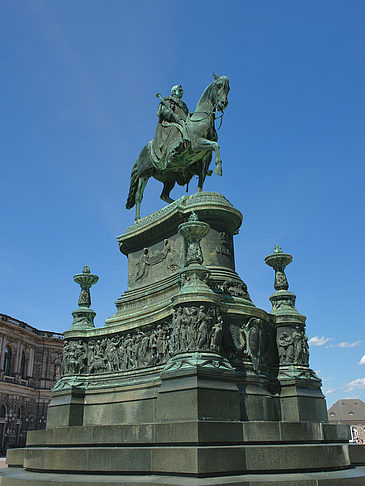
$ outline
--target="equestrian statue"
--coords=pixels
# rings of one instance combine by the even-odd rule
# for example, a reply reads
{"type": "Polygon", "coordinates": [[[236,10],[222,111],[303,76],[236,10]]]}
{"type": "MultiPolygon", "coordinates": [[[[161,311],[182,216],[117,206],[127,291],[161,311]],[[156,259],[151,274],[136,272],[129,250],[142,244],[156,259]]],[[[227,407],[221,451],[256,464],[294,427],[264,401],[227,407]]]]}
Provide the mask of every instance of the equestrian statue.
{"type": "Polygon", "coordinates": [[[190,113],[186,105],[182,100],[183,90],[179,84],[171,88],[171,96],[163,98],[157,94],[161,101],[157,110],[158,122],[154,138],[145,145],[133,166],[130,179],[130,187],[126,205],[127,210],[136,205],[136,220],[140,219],[140,207],[146,185],[149,178],[153,177],[163,183],[163,188],[160,198],[167,203],[173,202],[170,193],[175,184],[183,185],[188,184],[194,174],[198,176],[198,192],[202,191],[204,181],[207,175],[214,173],[220,176],[222,175],[222,163],[219,150],[218,137],[215,126],[215,120],[222,117],[224,110],[228,104],[229,81],[227,77],[214,75],[214,80],[203,92],[194,112],[190,113]],[[215,155],[215,166],[214,171],[209,170],[213,150],[215,155]],[[221,115],[217,117],[217,112],[221,112],[221,115]]]}

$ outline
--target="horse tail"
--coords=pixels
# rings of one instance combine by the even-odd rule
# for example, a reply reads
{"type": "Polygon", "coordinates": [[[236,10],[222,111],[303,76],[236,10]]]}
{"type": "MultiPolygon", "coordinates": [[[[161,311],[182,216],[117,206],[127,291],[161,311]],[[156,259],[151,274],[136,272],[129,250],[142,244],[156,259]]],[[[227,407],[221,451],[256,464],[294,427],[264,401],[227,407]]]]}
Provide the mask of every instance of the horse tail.
{"type": "Polygon", "coordinates": [[[138,187],[138,179],[139,179],[137,171],[137,162],[135,162],[134,166],[133,166],[130,178],[130,186],[126,204],[126,209],[130,209],[134,206],[136,202],[135,198],[138,187]]]}

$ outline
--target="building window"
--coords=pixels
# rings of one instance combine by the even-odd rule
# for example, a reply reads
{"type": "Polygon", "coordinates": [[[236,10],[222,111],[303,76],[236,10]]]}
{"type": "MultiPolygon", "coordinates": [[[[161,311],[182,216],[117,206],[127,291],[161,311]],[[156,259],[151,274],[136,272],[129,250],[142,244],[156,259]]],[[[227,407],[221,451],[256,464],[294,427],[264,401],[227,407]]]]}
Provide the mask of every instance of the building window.
{"type": "Polygon", "coordinates": [[[22,353],[21,361],[20,374],[23,379],[27,378],[26,377],[25,375],[26,373],[26,358],[24,350],[22,353]]]}
{"type": "Polygon", "coordinates": [[[6,407],[3,403],[0,407],[0,418],[5,418],[6,414],[6,407]]]}
{"type": "Polygon", "coordinates": [[[6,346],[5,350],[4,363],[3,368],[5,375],[8,375],[9,377],[11,370],[11,364],[12,352],[10,346],[6,346]]]}
{"type": "Polygon", "coordinates": [[[357,440],[358,438],[358,431],[356,427],[354,426],[351,427],[351,432],[352,438],[353,440],[357,440]]]}

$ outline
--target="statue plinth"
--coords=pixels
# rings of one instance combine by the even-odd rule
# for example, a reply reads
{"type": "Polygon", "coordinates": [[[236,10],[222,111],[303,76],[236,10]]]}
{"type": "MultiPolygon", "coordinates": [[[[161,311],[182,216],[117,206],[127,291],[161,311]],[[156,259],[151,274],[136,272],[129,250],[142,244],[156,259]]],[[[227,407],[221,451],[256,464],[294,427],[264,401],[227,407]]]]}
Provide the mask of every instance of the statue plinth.
{"type": "Polygon", "coordinates": [[[271,314],[254,306],[244,282],[235,271],[233,238],[240,228],[243,216],[220,194],[204,192],[184,197],[151,215],[139,220],[118,238],[120,250],[128,257],[128,288],[116,302],[117,312],[100,328],[93,327],[94,312],[91,308],[90,288],[98,279],[86,270],[74,277],[81,286],[79,308],[73,312],[74,322],[65,334],[64,375],[54,388],[48,413],[47,430],[28,432],[27,448],[7,455],[12,467],[24,463],[27,469],[16,476],[17,469],[2,473],[9,485],[47,484],[50,473],[56,486],[91,484],[106,486],[112,483],[131,486],[143,484],[202,486],[212,482],[218,486],[231,484],[275,486],[289,480],[297,485],[320,484],[324,476],[328,483],[345,480],[350,485],[365,476],[359,468],[353,468],[349,454],[347,428],[327,423],[325,400],[320,389],[321,382],[310,368],[304,317],[295,308],[295,295],[290,292],[284,268],[293,259],[278,248],[265,260],[275,271],[275,292],[270,298],[273,307],[271,314]]]}

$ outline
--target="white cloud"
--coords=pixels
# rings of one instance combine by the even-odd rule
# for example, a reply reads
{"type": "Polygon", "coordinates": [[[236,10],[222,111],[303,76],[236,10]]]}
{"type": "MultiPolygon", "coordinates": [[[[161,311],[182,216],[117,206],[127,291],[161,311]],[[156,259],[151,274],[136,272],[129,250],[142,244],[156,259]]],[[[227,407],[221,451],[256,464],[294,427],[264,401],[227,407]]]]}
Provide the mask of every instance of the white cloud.
{"type": "Polygon", "coordinates": [[[359,389],[365,389],[365,378],[359,378],[346,384],[345,385],[346,392],[350,392],[359,389]]]}
{"type": "Polygon", "coordinates": [[[336,391],[335,389],[331,388],[324,388],[323,390],[326,396],[327,395],[328,395],[336,391]]]}
{"type": "Polygon", "coordinates": [[[342,342],[338,344],[338,347],[343,348],[351,348],[357,346],[361,343],[361,340],[356,341],[351,343],[347,342],[342,342]]]}
{"type": "Polygon", "coordinates": [[[326,345],[326,348],[332,348],[336,347],[343,348],[352,348],[357,346],[360,345],[361,341],[362,340],[358,340],[354,342],[349,342],[345,341],[338,344],[326,344],[329,342],[334,340],[335,339],[331,337],[319,336],[315,336],[309,340],[309,344],[313,346],[322,346],[326,345]]]}
{"type": "Polygon", "coordinates": [[[361,365],[365,365],[365,356],[364,354],[358,364],[361,365]]]}
{"type": "Polygon", "coordinates": [[[327,338],[323,336],[322,337],[316,336],[309,340],[309,344],[313,346],[321,346],[334,339],[332,338],[327,338]]]}

